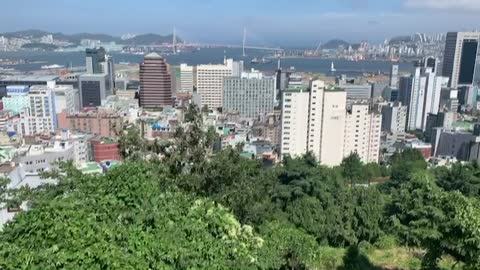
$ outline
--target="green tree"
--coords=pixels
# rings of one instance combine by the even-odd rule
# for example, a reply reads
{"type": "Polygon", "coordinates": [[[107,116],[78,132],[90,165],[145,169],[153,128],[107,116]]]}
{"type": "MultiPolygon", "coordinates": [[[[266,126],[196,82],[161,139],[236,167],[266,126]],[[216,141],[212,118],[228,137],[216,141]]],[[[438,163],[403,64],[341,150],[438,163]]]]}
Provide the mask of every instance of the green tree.
{"type": "Polygon", "coordinates": [[[413,174],[411,180],[401,185],[400,189],[392,195],[392,203],[389,209],[392,215],[393,227],[393,232],[397,234],[404,243],[413,246],[423,247],[427,252],[423,259],[422,264],[423,269],[438,269],[438,263],[443,255],[449,255],[466,265],[466,269],[478,269],[480,265],[480,223],[480,205],[477,199],[470,199],[457,192],[446,192],[439,188],[427,172],[413,174]]]}
{"type": "Polygon", "coordinates": [[[391,173],[391,177],[390,186],[397,187],[403,182],[408,181],[412,173],[420,171],[426,170],[427,164],[423,156],[418,150],[414,149],[406,149],[400,153],[395,153],[392,157],[390,161],[391,173]]]}
{"type": "Polygon", "coordinates": [[[69,173],[60,180],[66,184],[44,187],[42,192],[33,195],[31,199],[33,203],[31,210],[19,214],[14,221],[8,224],[0,235],[0,269],[256,269],[260,259],[257,255],[264,241],[255,235],[251,227],[243,226],[224,208],[209,200],[201,199],[175,192],[164,192],[159,183],[167,177],[167,169],[161,174],[153,174],[150,165],[134,163],[129,163],[113,170],[106,176],[97,175],[89,176],[69,173]],[[42,196],[48,191],[48,196],[42,196]]]}
{"type": "Polygon", "coordinates": [[[272,269],[299,270],[314,269],[314,264],[319,248],[314,238],[303,231],[295,228],[288,224],[276,222],[272,222],[263,226],[260,230],[265,240],[264,248],[262,248],[258,256],[269,259],[264,261],[263,261],[262,269],[272,269]]]}
{"type": "Polygon", "coordinates": [[[457,164],[453,164],[451,168],[440,167],[434,170],[435,175],[437,180],[437,184],[442,188],[447,191],[459,191],[466,196],[471,197],[480,197],[480,169],[476,163],[464,165],[460,163],[455,163],[457,164]]]}
{"type": "Polygon", "coordinates": [[[123,160],[145,160],[147,153],[147,141],[143,137],[139,129],[135,126],[131,126],[126,129],[119,132],[119,136],[120,152],[121,157],[122,155],[123,160]]]}
{"type": "Polygon", "coordinates": [[[343,170],[342,174],[345,178],[346,179],[350,181],[350,185],[353,186],[354,184],[359,183],[364,175],[363,174],[363,167],[362,162],[359,156],[355,151],[343,160],[341,166],[343,170]]]}

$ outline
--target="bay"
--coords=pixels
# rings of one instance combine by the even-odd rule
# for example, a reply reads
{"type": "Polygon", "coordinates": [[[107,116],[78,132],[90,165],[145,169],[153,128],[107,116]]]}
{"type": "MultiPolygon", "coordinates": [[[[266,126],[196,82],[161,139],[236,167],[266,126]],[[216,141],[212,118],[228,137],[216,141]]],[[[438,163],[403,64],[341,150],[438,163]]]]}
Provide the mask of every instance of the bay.
{"type": "MultiPolygon", "coordinates": [[[[386,61],[355,61],[337,60],[314,58],[286,58],[281,60],[282,68],[287,69],[294,67],[296,71],[305,72],[320,73],[330,75],[336,75],[345,74],[349,76],[360,76],[366,73],[383,73],[388,74],[393,63],[386,61]],[[330,72],[332,62],[334,62],[337,72],[333,73],[330,72]]],[[[264,63],[252,64],[251,61],[254,57],[260,60],[265,56],[271,54],[271,52],[255,50],[247,50],[247,56],[243,58],[241,49],[235,48],[204,48],[200,50],[192,52],[182,52],[175,55],[166,55],[167,62],[172,65],[178,65],[182,63],[186,63],[192,65],[206,64],[210,63],[215,64],[222,63],[224,56],[238,60],[244,60],[246,69],[254,68],[262,71],[273,72],[277,67],[277,60],[275,59],[269,63],[264,63]]],[[[71,65],[74,67],[85,66],[85,53],[80,51],[74,52],[52,52],[30,51],[21,51],[17,52],[0,52],[0,58],[14,60],[27,59],[31,62],[40,62],[38,63],[30,63],[10,66],[6,65],[0,66],[4,68],[13,68],[17,70],[26,72],[41,69],[41,66],[58,64],[67,67],[71,65]]],[[[124,62],[135,63],[141,63],[143,59],[144,55],[124,54],[117,52],[110,53],[116,63],[124,62]]],[[[401,72],[412,72],[413,65],[408,63],[397,63],[401,72]]]]}

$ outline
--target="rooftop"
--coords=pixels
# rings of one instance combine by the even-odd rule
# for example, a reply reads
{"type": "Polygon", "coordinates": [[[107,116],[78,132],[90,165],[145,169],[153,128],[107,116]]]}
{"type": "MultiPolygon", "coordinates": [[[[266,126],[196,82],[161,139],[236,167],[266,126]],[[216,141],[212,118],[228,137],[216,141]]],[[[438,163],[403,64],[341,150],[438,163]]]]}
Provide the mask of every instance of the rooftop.
{"type": "Polygon", "coordinates": [[[86,163],[78,169],[83,173],[86,174],[98,173],[102,173],[103,172],[102,168],[98,163],[94,162],[90,162],[86,163]]]}
{"type": "Polygon", "coordinates": [[[326,87],[325,86],[325,91],[336,92],[343,92],[346,90],[335,85],[330,85],[326,87]]]}
{"type": "Polygon", "coordinates": [[[150,53],[146,55],[145,58],[162,58],[162,56],[157,53],[150,53]]]}
{"type": "Polygon", "coordinates": [[[110,144],[117,143],[117,141],[112,138],[103,137],[101,138],[96,138],[91,141],[94,141],[99,142],[103,144],[110,144]]]}
{"type": "Polygon", "coordinates": [[[284,92],[308,92],[310,91],[310,87],[303,85],[301,86],[295,87],[291,87],[284,90],[284,92]]]}
{"type": "Polygon", "coordinates": [[[15,76],[10,76],[0,77],[0,81],[7,81],[22,82],[39,81],[44,82],[57,80],[59,77],[55,75],[13,75],[15,76]]]}

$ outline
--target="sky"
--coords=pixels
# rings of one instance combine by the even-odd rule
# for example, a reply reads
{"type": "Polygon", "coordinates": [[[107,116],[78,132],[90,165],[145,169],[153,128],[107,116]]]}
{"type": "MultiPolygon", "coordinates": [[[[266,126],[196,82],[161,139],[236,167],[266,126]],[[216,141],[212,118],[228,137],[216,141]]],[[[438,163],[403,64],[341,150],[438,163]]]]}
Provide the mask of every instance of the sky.
{"type": "Polygon", "coordinates": [[[277,46],[312,46],[336,38],[354,42],[365,40],[377,42],[396,35],[410,35],[417,32],[428,33],[440,33],[450,31],[462,31],[480,28],[480,0],[167,0],[4,0],[0,0],[0,32],[34,29],[72,34],[82,32],[119,35],[127,33],[147,33],[170,34],[174,26],[179,36],[187,41],[222,44],[238,44],[242,42],[243,29],[247,28],[247,43],[254,45],[277,46]]]}

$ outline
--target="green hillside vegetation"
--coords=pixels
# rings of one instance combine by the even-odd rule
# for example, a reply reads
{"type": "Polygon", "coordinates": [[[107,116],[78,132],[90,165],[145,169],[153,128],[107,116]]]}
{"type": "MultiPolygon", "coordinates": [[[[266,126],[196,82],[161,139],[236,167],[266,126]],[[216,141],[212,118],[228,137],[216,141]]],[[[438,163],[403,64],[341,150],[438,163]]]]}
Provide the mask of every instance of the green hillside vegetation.
{"type": "Polygon", "coordinates": [[[131,127],[121,131],[121,152],[126,162],[105,175],[83,175],[70,164],[62,164],[61,170],[48,174],[59,179],[59,184],[46,186],[33,190],[25,189],[15,192],[4,189],[5,181],[0,187],[3,200],[13,207],[21,201],[29,201],[30,210],[19,214],[0,234],[0,269],[261,269],[269,270],[280,269],[340,270],[367,269],[480,269],[480,206],[479,202],[480,168],[473,164],[428,170],[421,154],[408,150],[395,156],[388,166],[361,163],[357,155],[349,156],[339,167],[329,168],[319,165],[310,153],[298,159],[286,157],[281,165],[265,170],[259,161],[242,158],[239,149],[229,148],[214,154],[211,147],[217,138],[213,130],[204,128],[198,108],[191,106],[186,113],[187,126],[177,129],[174,143],[166,144],[158,141],[148,142],[141,138],[139,130],[131,127]],[[378,178],[390,179],[383,184],[374,184],[378,178]]]}
{"type": "MultiPolygon", "coordinates": [[[[84,39],[99,40],[102,42],[116,42],[117,44],[132,45],[157,45],[165,43],[171,43],[173,39],[173,35],[162,35],[150,33],[146,34],[140,34],[130,39],[123,40],[119,37],[106,34],[94,33],[85,33],[71,34],[55,33],[38,30],[32,29],[34,30],[17,31],[19,32],[1,33],[0,35],[9,38],[15,37],[20,38],[40,38],[47,35],[52,35],[55,39],[70,42],[77,45],[84,39]]],[[[37,48],[42,49],[55,49],[57,48],[45,47],[50,44],[36,43],[25,44],[27,49],[33,49],[37,48]]],[[[178,35],[176,38],[178,43],[184,42],[178,35]]],[[[54,44],[49,46],[55,46],[54,44]]]]}

